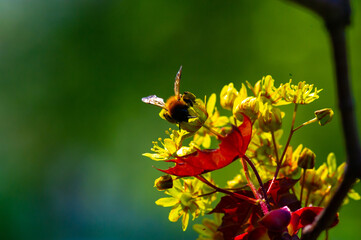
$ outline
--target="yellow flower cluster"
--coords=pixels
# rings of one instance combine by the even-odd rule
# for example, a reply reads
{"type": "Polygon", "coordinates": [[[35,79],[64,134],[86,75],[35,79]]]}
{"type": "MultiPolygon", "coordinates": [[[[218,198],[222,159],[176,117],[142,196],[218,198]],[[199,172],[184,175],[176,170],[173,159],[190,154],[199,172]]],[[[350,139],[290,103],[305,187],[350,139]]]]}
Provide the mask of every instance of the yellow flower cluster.
{"type": "MultiPolygon", "coordinates": [[[[253,120],[253,137],[246,154],[251,158],[260,175],[267,179],[272,179],[273,175],[278,164],[280,164],[280,177],[299,177],[300,171],[297,162],[298,158],[301,153],[302,145],[294,150],[289,144],[286,148],[283,158],[279,159],[282,155],[282,146],[279,142],[283,133],[282,125],[282,121],[285,114],[279,107],[283,105],[293,104],[297,105],[311,103],[319,97],[318,94],[321,90],[317,90],[317,88],[313,91],[313,86],[300,81],[297,85],[293,85],[291,79],[288,83],[275,86],[275,80],[269,75],[256,82],[254,85],[247,81],[247,86],[254,95],[248,96],[247,89],[243,83],[240,91],[235,90],[233,83],[227,85],[222,89],[221,96],[227,109],[232,106],[233,116],[238,120],[242,121],[244,113],[253,120]]],[[[233,180],[228,182],[228,187],[241,186],[247,182],[240,172],[233,180]]],[[[324,125],[332,119],[332,110],[328,109],[329,114],[322,110],[320,115],[324,119],[321,125],[324,125]]],[[[316,121],[320,121],[316,115],[315,120],[304,123],[306,125],[316,121]]]]}
{"type": "MultiPolygon", "coordinates": [[[[211,195],[206,195],[212,191],[209,187],[202,182],[197,179],[193,178],[191,179],[178,179],[173,181],[173,187],[164,191],[166,194],[172,197],[161,198],[156,201],[157,205],[165,207],[172,207],[172,208],[169,214],[169,219],[171,222],[175,222],[182,218],[182,227],[184,232],[186,230],[188,225],[190,216],[192,216],[193,220],[201,215],[211,210],[211,202],[216,198],[211,195]]],[[[209,179],[210,179],[210,174],[207,174],[209,179]]]]}
{"type": "Polygon", "coordinates": [[[300,82],[296,85],[292,85],[290,79],[289,83],[285,84],[282,89],[283,95],[285,101],[290,102],[297,104],[308,104],[319,98],[318,93],[323,90],[321,89],[319,90],[318,91],[316,87],[312,93],[313,88],[314,84],[306,84],[304,81],[300,82]]]}
{"type": "MultiPolygon", "coordinates": [[[[336,191],[342,180],[345,166],[345,161],[337,167],[336,158],[334,153],[330,153],[327,158],[327,163],[323,163],[318,169],[308,169],[305,175],[301,179],[301,186],[303,183],[306,193],[302,200],[307,202],[307,204],[311,204],[315,206],[326,206],[330,199],[336,191]]],[[[348,197],[356,200],[360,200],[360,195],[352,189],[349,192],[348,197]]],[[[346,198],[344,203],[348,203],[348,198],[346,198]]]]}
{"type": "MultiPolygon", "coordinates": [[[[300,145],[294,149],[289,143],[293,132],[306,125],[317,122],[322,126],[331,121],[333,114],[332,110],[327,108],[315,112],[316,117],[298,126],[294,126],[297,106],[311,103],[319,98],[318,94],[320,91],[312,85],[303,82],[293,85],[291,79],[288,83],[275,86],[275,80],[269,75],[264,77],[253,85],[250,83],[242,84],[238,91],[233,83],[225,84],[220,93],[220,106],[230,114],[223,116],[216,106],[217,98],[214,93],[203,101],[192,96],[192,101],[188,104],[186,92],[181,98],[187,103],[188,120],[179,122],[170,121],[166,116],[170,116],[169,109],[162,109],[160,116],[170,122],[178,124],[178,130],[170,130],[166,132],[169,137],[153,142],[152,153],[142,154],[156,161],[169,160],[192,153],[198,149],[209,148],[216,145],[214,140],[224,136],[231,130],[231,124],[240,125],[245,114],[251,119],[253,126],[252,140],[245,155],[251,160],[264,182],[271,180],[277,168],[278,178],[287,177],[302,180],[293,187],[296,195],[305,190],[302,201],[317,206],[324,206],[329,200],[342,178],[344,163],[337,167],[334,154],[330,154],[327,159],[327,164],[323,163],[318,169],[314,169],[315,156],[312,151],[300,145]],[[280,106],[294,103],[294,108],[291,132],[285,146],[280,145],[280,141],[284,132],[282,128],[284,114],[280,106]],[[306,174],[301,175],[306,170],[306,174]]],[[[155,181],[155,187],[170,196],[156,200],[156,204],[165,207],[170,207],[169,220],[176,223],[181,217],[183,231],[187,228],[191,216],[193,220],[211,210],[211,204],[216,198],[215,190],[194,177],[178,178],[167,175],[159,178],[155,181]]],[[[197,224],[193,227],[200,235],[199,240],[223,240],[222,234],[217,230],[221,222],[221,215],[216,215],[215,220],[204,219],[202,224],[197,224]]],[[[227,182],[227,188],[231,191],[237,188],[244,188],[248,184],[245,173],[242,169],[233,179],[227,182]]],[[[360,199],[360,195],[352,190],[349,194],[349,198],[360,199]]],[[[249,171],[249,175],[253,183],[257,182],[254,174],[249,171]]],[[[209,173],[202,176],[213,183],[209,173]]],[[[150,100],[154,100],[155,96],[150,96],[150,100]]]]}
{"type": "Polygon", "coordinates": [[[156,141],[153,142],[154,146],[150,149],[155,153],[145,153],[142,155],[148,157],[153,160],[158,161],[162,161],[171,159],[176,157],[180,157],[191,153],[196,151],[197,145],[191,142],[188,147],[182,145],[183,141],[188,134],[188,132],[184,130],[171,130],[170,128],[170,132],[166,130],[166,132],[170,137],[163,140],[160,138],[156,141]],[[161,145],[160,147],[159,142],[161,145]]]}

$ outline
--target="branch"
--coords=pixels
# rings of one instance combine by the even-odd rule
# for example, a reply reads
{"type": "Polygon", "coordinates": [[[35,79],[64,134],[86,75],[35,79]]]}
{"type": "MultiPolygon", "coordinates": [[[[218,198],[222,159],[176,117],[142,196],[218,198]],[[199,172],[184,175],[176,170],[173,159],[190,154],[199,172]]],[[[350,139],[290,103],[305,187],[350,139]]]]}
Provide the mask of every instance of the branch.
{"type": "Polygon", "coordinates": [[[341,114],[342,123],[345,141],[347,158],[347,163],[343,180],[335,194],[323,212],[316,218],[315,222],[304,229],[303,240],[317,239],[321,232],[329,227],[333,220],[349,190],[350,190],[356,179],[361,177],[361,151],[355,114],[353,96],[352,98],[351,87],[348,73],[347,52],[345,34],[345,27],[350,24],[350,17],[351,13],[349,0],[291,0],[313,11],[321,17],[324,21],[328,31],[331,40],[334,57],[336,73],[336,80],[338,95],[338,102],[341,114]]]}
{"type": "Polygon", "coordinates": [[[350,20],[351,10],[349,0],[289,0],[299,4],[313,11],[317,14],[322,17],[326,24],[336,25],[340,25],[345,26],[350,24],[350,20]]]}

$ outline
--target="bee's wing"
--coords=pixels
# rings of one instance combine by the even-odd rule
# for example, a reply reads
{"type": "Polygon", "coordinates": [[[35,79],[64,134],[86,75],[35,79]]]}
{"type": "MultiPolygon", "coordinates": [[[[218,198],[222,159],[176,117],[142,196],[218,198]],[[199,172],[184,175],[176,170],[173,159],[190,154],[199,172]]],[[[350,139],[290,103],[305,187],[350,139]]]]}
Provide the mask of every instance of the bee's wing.
{"type": "Polygon", "coordinates": [[[150,104],[163,108],[165,108],[165,103],[163,99],[158,97],[155,95],[151,95],[147,97],[143,97],[142,100],[145,103],[150,104]]]}
{"type": "Polygon", "coordinates": [[[179,90],[180,86],[180,82],[182,70],[182,66],[180,66],[180,68],[176,76],[174,86],[174,91],[175,95],[179,100],[180,96],[180,92],[179,90]]]}

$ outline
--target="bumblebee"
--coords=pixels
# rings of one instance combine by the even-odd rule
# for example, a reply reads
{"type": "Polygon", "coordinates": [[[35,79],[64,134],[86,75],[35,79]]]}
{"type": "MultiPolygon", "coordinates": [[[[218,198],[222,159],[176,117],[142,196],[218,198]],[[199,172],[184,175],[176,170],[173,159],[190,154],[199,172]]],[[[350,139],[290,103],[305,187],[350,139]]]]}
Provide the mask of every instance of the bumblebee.
{"type": "Polygon", "coordinates": [[[180,84],[182,69],[182,65],[175,77],[174,88],[174,96],[171,96],[166,102],[161,98],[157,97],[156,95],[152,95],[141,99],[145,103],[157,106],[163,109],[160,115],[168,121],[172,123],[176,123],[180,124],[184,122],[188,122],[190,118],[195,118],[198,116],[192,116],[189,111],[189,108],[193,106],[196,102],[196,98],[195,95],[189,92],[184,92],[184,94],[180,94],[179,87],[180,89],[180,84]]]}

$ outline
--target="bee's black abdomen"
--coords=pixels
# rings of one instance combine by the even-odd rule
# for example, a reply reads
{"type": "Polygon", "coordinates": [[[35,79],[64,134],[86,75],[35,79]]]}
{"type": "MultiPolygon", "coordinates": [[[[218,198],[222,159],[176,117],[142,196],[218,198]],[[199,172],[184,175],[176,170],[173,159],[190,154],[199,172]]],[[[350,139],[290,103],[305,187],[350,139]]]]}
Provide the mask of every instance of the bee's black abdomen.
{"type": "Polygon", "coordinates": [[[188,106],[184,104],[175,104],[169,111],[171,116],[175,121],[180,122],[188,122],[188,120],[190,116],[188,110],[188,106]]]}

